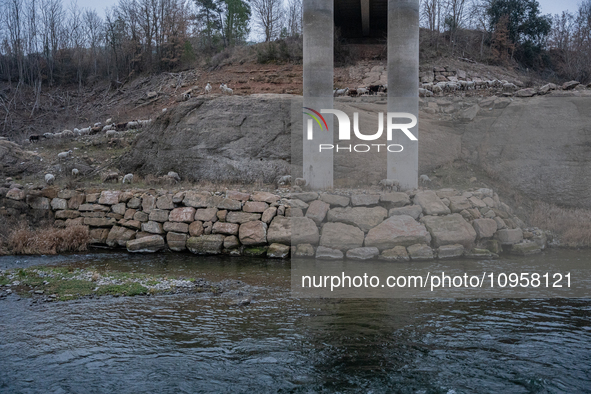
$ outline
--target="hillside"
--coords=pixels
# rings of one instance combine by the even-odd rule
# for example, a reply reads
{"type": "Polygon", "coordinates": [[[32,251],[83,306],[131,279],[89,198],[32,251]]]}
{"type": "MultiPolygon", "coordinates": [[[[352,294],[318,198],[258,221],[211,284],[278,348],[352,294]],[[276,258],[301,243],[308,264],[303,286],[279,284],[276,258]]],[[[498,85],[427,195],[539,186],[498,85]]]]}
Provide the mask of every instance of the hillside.
{"type": "MultiPolygon", "coordinates": [[[[118,83],[104,81],[80,87],[76,85],[52,87],[42,86],[41,93],[38,99],[31,87],[11,85],[0,82],[0,97],[3,101],[4,114],[0,119],[0,135],[18,143],[32,135],[38,135],[48,132],[56,133],[66,129],[82,128],[110,118],[115,122],[153,118],[165,108],[172,108],[183,100],[183,93],[190,92],[193,97],[204,93],[204,87],[208,82],[212,85],[214,94],[220,93],[219,84],[225,83],[234,90],[234,95],[245,95],[263,93],[302,95],[302,64],[257,64],[256,48],[241,48],[214,59],[215,63],[180,72],[136,76],[118,83]]],[[[466,62],[451,56],[438,57],[422,56],[421,75],[428,75],[434,68],[444,68],[452,74],[465,74],[466,79],[480,78],[484,80],[498,79],[514,82],[519,86],[543,85],[545,81],[517,69],[466,62]]],[[[385,60],[373,60],[380,47],[364,52],[353,45],[349,55],[356,57],[363,55],[355,64],[335,67],[335,88],[353,88],[386,82],[385,60]]],[[[486,95],[485,91],[477,95],[486,95]]]]}

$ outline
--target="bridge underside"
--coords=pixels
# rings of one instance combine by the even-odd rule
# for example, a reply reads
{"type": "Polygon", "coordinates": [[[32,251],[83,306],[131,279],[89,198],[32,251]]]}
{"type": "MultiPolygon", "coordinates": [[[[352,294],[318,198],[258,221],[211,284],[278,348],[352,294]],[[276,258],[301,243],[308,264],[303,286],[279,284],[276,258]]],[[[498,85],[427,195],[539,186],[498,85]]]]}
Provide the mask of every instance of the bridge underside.
{"type": "Polygon", "coordinates": [[[343,38],[353,39],[374,38],[386,38],[388,21],[388,0],[335,0],[334,5],[334,14],[335,26],[339,28],[343,38]]]}
{"type": "MultiPolygon", "coordinates": [[[[341,36],[351,41],[380,40],[387,44],[388,96],[388,113],[416,120],[405,130],[411,132],[406,134],[389,132],[388,139],[391,146],[403,146],[403,150],[388,151],[386,167],[387,178],[398,181],[403,190],[418,188],[418,127],[416,121],[418,117],[419,45],[419,0],[303,0],[304,43],[303,54],[304,73],[303,94],[303,108],[310,109],[330,110],[334,108],[334,57],[329,55],[334,52],[334,35],[333,24],[340,29],[341,36]]],[[[304,138],[303,147],[303,176],[312,189],[325,190],[333,188],[333,151],[323,152],[322,147],[333,146],[334,138],[331,116],[325,132],[321,133],[322,126],[314,133],[314,124],[304,122],[303,131],[304,138]]],[[[366,141],[372,138],[359,138],[366,141]]]]}

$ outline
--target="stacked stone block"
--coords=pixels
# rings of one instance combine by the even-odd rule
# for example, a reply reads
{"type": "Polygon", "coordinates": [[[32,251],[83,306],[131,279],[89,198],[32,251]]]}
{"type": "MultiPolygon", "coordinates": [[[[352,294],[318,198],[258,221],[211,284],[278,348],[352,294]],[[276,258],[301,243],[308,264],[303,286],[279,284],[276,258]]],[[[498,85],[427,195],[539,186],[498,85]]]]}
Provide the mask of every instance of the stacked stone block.
{"type": "MultiPolygon", "coordinates": [[[[124,247],[130,252],[185,251],[201,255],[224,254],[284,258],[289,256],[361,260],[375,258],[398,261],[456,258],[461,256],[478,258],[495,256],[504,249],[517,254],[537,253],[546,246],[546,235],[538,229],[526,230],[526,226],[492,190],[483,188],[465,192],[449,189],[400,192],[334,194],[307,192],[279,195],[268,192],[245,193],[237,191],[218,193],[188,190],[175,192],[96,190],[39,190],[27,192],[22,188],[12,187],[6,194],[2,205],[25,207],[30,210],[47,212],[53,216],[55,227],[84,226],[88,228],[92,244],[115,248],[124,247]]],[[[3,214],[11,213],[5,208],[3,214]]]]}

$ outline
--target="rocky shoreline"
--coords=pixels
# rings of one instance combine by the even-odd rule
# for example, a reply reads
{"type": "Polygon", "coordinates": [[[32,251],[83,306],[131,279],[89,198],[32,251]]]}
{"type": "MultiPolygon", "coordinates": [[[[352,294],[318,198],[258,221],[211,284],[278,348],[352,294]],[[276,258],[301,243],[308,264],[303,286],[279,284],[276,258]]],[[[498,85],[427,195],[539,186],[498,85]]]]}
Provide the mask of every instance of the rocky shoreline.
{"type": "Polygon", "coordinates": [[[67,301],[82,298],[94,298],[104,296],[145,296],[179,294],[200,294],[216,296],[224,295],[229,306],[239,306],[248,305],[256,292],[254,288],[239,280],[226,279],[219,282],[209,281],[203,278],[187,277],[174,277],[131,272],[104,271],[100,272],[94,268],[77,268],[60,266],[56,267],[48,266],[39,266],[22,269],[0,270],[0,300],[12,295],[30,299],[35,302],[67,301]]]}
{"type": "Polygon", "coordinates": [[[132,253],[145,253],[162,251],[189,252],[200,255],[214,255],[219,254],[275,258],[300,257],[304,258],[365,260],[375,258],[398,261],[456,258],[495,258],[501,253],[524,255],[541,252],[548,244],[551,235],[537,228],[529,228],[499,197],[492,189],[482,188],[463,191],[448,189],[399,192],[376,191],[328,193],[283,191],[275,193],[263,191],[252,192],[232,190],[216,193],[193,190],[170,191],[162,190],[72,190],[49,187],[25,190],[21,185],[13,183],[0,201],[0,215],[16,218],[26,216],[32,221],[49,223],[57,228],[77,227],[89,232],[90,245],[112,248],[125,248],[132,253]]]}

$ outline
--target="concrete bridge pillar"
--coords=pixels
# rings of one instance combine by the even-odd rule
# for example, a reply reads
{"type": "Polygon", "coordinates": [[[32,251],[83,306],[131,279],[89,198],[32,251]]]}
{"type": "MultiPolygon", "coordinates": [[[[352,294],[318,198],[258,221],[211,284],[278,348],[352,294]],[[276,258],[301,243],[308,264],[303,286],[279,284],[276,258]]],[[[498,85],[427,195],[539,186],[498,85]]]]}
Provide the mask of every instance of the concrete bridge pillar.
{"type": "MultiPolygon", "coordinates": [[[[334,63],[334,0],[303,0],[303,97],[303,106],[320,112],[321,109],[332,109],[334,101],[333,95],[334,63]]],[[[307,140],[308,121],[310,117],[302,114],[303,118],[304,137],[303,152],[303,175],[312,189],[330,189],[333,185],[333,156],[332,151],[318,152],[319,144],[333,144],[333,116],[325,116],[329,131],[323,130],[317,123],[313,121],[313,140],[307,140]]]]}
{"type": "MultiPolygon", "coordinates": [[[[388,112],[404,112],[412,114],[418,119],[419,57],[419,0],[388,0],[388,106],[388,112]]],[[[398,153],[387,153],[387,178],[398,180],[403,189],[410,189],[418,187],[418,141],[412,141],[402,133],[394,133],[391,144],[401,144],[405,149],[398,153]]],[[[409,130],[418,140],[418,124],[409,130]]],[[[403,120],[398,123],[408,122],[403,120]]]]}

